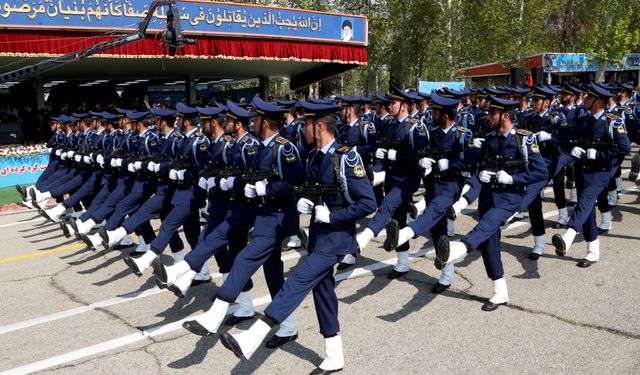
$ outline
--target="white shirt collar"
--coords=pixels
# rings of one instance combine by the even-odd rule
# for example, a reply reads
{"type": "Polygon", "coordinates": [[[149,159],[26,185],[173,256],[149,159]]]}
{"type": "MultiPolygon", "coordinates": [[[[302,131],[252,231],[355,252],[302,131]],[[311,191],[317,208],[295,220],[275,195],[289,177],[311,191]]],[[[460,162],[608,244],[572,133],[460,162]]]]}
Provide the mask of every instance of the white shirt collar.
{"type": "Polygon", "coordinates": [[[597,120],[598,120],[604,115],[605,111],[606,110],[601,110],[601,111],[593,115],[593,117],[597,120]]]}
{"type": "Polygon", "coordinates": [[[193,129],[186,134],[186,136],[187,138],[191,136],[195,132],[199,129],[197,127],[193,129]]]}
{"type": "Polygon", "coordinates": [[[219,143],[224,136],[224,132],[223,132],[215,139],[214,143],[219,143]]]}
{"type": "Polygon", "coordinates": [[[452,129],[455,128],[455,123],[453,124],[447,128],[442,128],[442,132],[446,134],[447,133],[452,129]]]}
{"type": "Polygon", "coordinates": [[[351,127],[353,127],[358,121],[358,119],[356,119],[348,125],[351,127]]]}
{"type": "Polygon", "coordinates": [[[266,146],[276,137],[280,134],[276,133],[274,134],[268,138],[264,140],[263,141],[263,145],[266,146]]]}
{"type": "Polygon", "coordinates": [[[408,115],[405,116],[401,119],[400,119],[397,121],[402,122],[410,116],[408,115]]]}
{"type": "Polygon", "coordinates": [[[329,142],[324,146],[320,149],[321,152],[326,155],[327,154],[329,149],[332,147],[335,142],[335,140],[331,140],[333,141],[329,142]]]}

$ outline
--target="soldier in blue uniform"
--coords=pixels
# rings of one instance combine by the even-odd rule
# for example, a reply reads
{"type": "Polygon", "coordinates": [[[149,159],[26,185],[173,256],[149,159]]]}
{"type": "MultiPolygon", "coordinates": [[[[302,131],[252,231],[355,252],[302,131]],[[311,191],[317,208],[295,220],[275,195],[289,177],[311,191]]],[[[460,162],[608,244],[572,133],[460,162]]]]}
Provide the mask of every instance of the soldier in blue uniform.
{"type": "Polygon", "coordinates": [[[482,184],[479,202],[480,219],[477,225],[459,241],[451,241],[445,236],[441,237],[436,247],[435,267],[453,276],[453,264],[461,260],[472,250],[481,250],[487,274],[494,284],[494,295],[481,308],[486,311],[491,311],[508,302],[508,292],[500,255],[500,227],[505,220],[519,210],[528,185],[547,180],[548,175],[546,166],[540,154],[535,137],[530,131],[514,129],[511,118],[515,118],[517,102],[490,96],[489,114],[487,118],[494,131],[488,134],[481,150],[481,161],[477,166],[479,179],[482,184]]]}
{"type": "Polygon", "coordinates": [[[338,302],[334,289],[333,267],[340,259],[342,255],[352,253],[356,248],[355,233],[356,221],[375,211],[375,199],[362,162],[357,152],[339,144],[335,136],[336,121],[332,113],[334,107],[302,102],[301,106],[305,109],[305,135],[309,142],[315,142],[317,148],[307,162],[308,186],[319,186],[341,192],[337,195],[329,190],[324,194],[315,195],[313,201],[304,196],[297,202],[298,212],[312,215],[309,233],[309,255],[290,274],[282,289],[277,293],[265,311],[265,316],[253,324],[249,330],[236,334],[223,333],[221,339],[223,344],[241,358],[250,359],[274,325],[280,324],[295,311],[309,292],[313,293],[321,333],[325,340],[326,359],[311,374],[327,374],[339,371],[345,366],[338,317],[338,302]]]}
{"type": "MultiPolygon", "coordinates": [[[[229,305],[236,300],[259,267],[263,267],[267,285],[272,298],[280,291],[284,282],[283,265],[281,258],[281,242],[298,231],[299,221],[293,188],[304,181],[304,170],[296,147],[285,138],[280,136],[278,131],[283,110],[256,97],[253,102],[256,112],[255,123],[262,140],[255,152],[255,164],[249,165],[249,170],[232,181],[233,190],[242,189],[245,197],[257,205],[252,241],[237,255],[227,278],[218,291],[211,309],[198,319],[186,322],[182,325],[194,334],[209,335],[216,333],[226,314],[229,305]]],[[[297,329],[292,314],[283,323],[267,345],[274,348],[297,338],[297,329]]]]}
{"type": "MultiPolygon", "coordinates": [[[[367,225],[366,229],[357,236],[357,241],[362,251],[372,238],[378,235],[393,218],[394,225],[398,225],[400,229],[406,226],[407,215],[413,194],[418,190],[423,172],[417,163],[419,158],[418,151],[424,149],[430,139],[426,126],[416,119],[410,117],[409,112],[412,103],[421,100],[419,96],[404,91],[394,86],[391,96],[390,112],[396,119],[384,132],[380,133],[380,139],[375,154],[376,159],[383,161],[386,171],[384,184],[385,196],[377,212],[367,225]]],[[[398,278],[406,274],[409,269],[409,245],[405,244],[396,248],[398,260],[395,268],[388,276],[393,279],[398,278]]]]}
{"type": "Polygon", "coordinates": [[[575,159],[576,177],[576,186],[578,190],[578,202],[568,224],[568,228],[564,235],[557,234],[553,236],[552,241],[558,255],[563,256],[569,251],[575,239],[577,232],[581,230],[587,244],[587,255],[576,264],[580,267],[587,268],[600,259],[600,247],[595,217],[595,205],[598,194],[607,188],[609,181],[615,173],[618,161],[630,152],[631,146],[623,121],[620,117],[610,113],[606,113],[605,104],[614,94],[597,85],[592,83],[588,89],[584,107],[589,109],[590,114],[577,119],[575,139],[577,143],[570,153],[575,159]]]}
{"type": "MultiPolygon", "coordinates": [[[[196,186],[199,176],[199,172],[207,162],[210,143],[209,139],[202,133],[197,110],[178,102],[176,109],[183,115],[180,122],[186,135],[177,141],[177,154],[170,166],[168,177],[176,187],[170,202],[172,207],[162,223],[158,235],[150,244],[150,250],[138,258],[125,257],[124,261],[135,275],[140,276],[165,249],[180,226],[183,227],[185,236],[192,249],[196,247],[201,228],[199,221],[199,208],[205,205],[206,193],[196,186]]],[[[193,276],[204,283],[212,280],[207,268],[203,267],[200,273],[193,276]]]]}
{"type": "MultiPolygon", "coordinates": [[[[432,243],[438,243],[440,237],[447,234],[447,220],[445,216],[453,203],[460,197],[460,193],[464,183],[462,172],[470,172],[473,165],[474,158],[468,144],[472,143],[472,130],[456,125],[457,121],[459,100],[440,96],[435,93],[431,95],[432,103],[431,107],[435,126],[430,133],[430,142],[426,151],[426,156],[420,159],[418,163],[425,171],[425,192],[426,208],[423,213],[401,230],[395,225],[387,225],[387,237],[384,243],[385,250],[389,251],[406,243],[416,235],[424,235],[430,231],[432,243]]],[[[440,293],[450,285],[453,275],[443,273],[441,280],[434,288],[434,293],[440,293]]]]}

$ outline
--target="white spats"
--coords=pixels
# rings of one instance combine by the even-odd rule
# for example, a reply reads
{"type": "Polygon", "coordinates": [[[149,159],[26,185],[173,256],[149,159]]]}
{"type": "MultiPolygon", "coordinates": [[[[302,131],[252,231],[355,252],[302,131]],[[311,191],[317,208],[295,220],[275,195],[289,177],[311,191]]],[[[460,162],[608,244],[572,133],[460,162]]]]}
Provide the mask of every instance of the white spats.
{"type": "Polygon", "coordinates": [[[97,249],[102,243],[102,239],[99,234],[100,233],[93,233],[95,234],[87,235],[86,236],[91,244],[91,246],[93,249],[97,249]]]}
{"type": "Polygon", "coordinates": [[[37,190],[35,190],[36,199],[36,202],[42,202],[51,198],[52,198],[50,192],[40,192],[37,190]]]}
{"type": "Polygon", "coordinates": [[[289,239],[286,245],[287,248],[297,248],[301,247],[301,242],[300,238],[296,235],[289,237],[289,239]]]}
{"type": "Polygon", "coordinates": [[[210,332],[216,333],[222,322],[225,317],[227,311],[229,306],[229,303],[216,298],[211,308],[203,314],[197,318],[195,320],[210,332]]]}
{"type": "Polygon", "coordinates": [[[462,197],[452,205],[455,215],[456,219],[461,213],[463,209],[464,210],[468,205],[468,204],[467,200],[463,197],[462,197]]]}
{"type": "Polygon", "coordinates": [[[454,280],[455,274],[455,268],[454,263],[447,263],[446,265],[441,272],[441,275],[438,282],[443,285],[447,286],[452,284],[454,280]]]}
{"type": "Polygon", "coordinates": [[[534,236],[534,246],[531,252],[535,254],[542,255],[544,252],[544,247],[546,242],[546,238],[545,234],[540,236],[534,236]]]}
{"type": "Polygon", "coordinates": [[[339,335],[325,339],[325,351],[326,357],[324,361],[320,364],[319,368],[326,371],[333,370],[338,370],[344,368],[344,358],[342,341],[340,335],[339,335]]]}
{"type": "Polygon", "coordinates": [[[130,235],[127,235],[121,240],[120,245],[125,246],[131,246],[135,244],[135,243],[130,235]]]}
{"type": "Polygon", "coordinates": [[[133,260],[136,264],[138,268],[141,273],[144,273],[146,269],[148,269],[157,256],[153,251],[148,251],[138,258],[133,258],[133,260]]]}
{"type": "Polygon", "coordinates": [[[109,239],[108,243],[108,247],[110,248],[116,246],[127,234],[127,230],[122,227],[120,227],[113,231],[107,231],[108,239],[109,239]]]}
{"type": "Polygon", "coordinates": [[[609,191],[608,194],[608,204],[610,207],[614,207],[617,205],[618,201],[618,192],[616,191],[609,191]]]}
{"type": "Polygon", "coordinates": [[[170,266],[164,266],[167,278],[166,282],[168,285],[175,284],[178,279],[179,279],[191,269],[189,265],[186,261],[180,261],[170,266]]]}
{"type": "Polygon", "coordinates": [[[558,218],[557,223],[561,225],[567,225],[567,224],[569,221],[568,209],[565,207],[563,208],[558,209],[559,215],[558,213],[558,218]]]}
{"type": "Polygon", "coordinates": [[[415,217],[417,218],[419,216],[423,214],[426,208],[426,201],[423,197],[421,200],[415,203],[414,204],[414,208],[415,206],[416,213],[415,217]]]}
{"type": "Polygon", "coordinates": [[[611,230],[612,226],[612,215],[611,211],[607,211],[609,212],[603,212],[601,215],[601,222],[598,226],[599,230],[607,231],[611,230]]]}
{"type": "Polygon", "coordinates": [[[284,321],[279,324],[279,327],[275,335],[279,337],[288,337],[293,336],[297,334],[297,328],[294,316],[291,313],[284,321]]]}
{"type": "Polygon", "coordinates": [[[173,285],[173,286],[178,288],[183,297],[187,292],[190,287],[193,280],[196,274],[196,272],[190,269],[180,277],[173,285]]]}
{"type": "Polygon", "coordinates": [[[449,237],[451,237],[455,236],[455,221],[450,219],[447,219],[447,236],[449,237]]]}
{"type": "Polygon", "coordinates": [[[66,208],[61,204],[57,204],[57,205],[49,209],[44,210],[46,215],[54,222],[59,222],[66,211],[66,208]]]}
{"type": "Polygon", "coordinates": [[[450,252],[449,253],[449,257],[446,264],[450,263],[454,264],[462,260],[466,256],[468,251],[466,246],[463,242],[457,241],[451,241],[449,245],[450,252]]]}
{"type": "Polygon", "coordinates": [[[506,282],[506,278],[502,278],[493,281],[494,289],[494,294],[490,301],[494,304],[503,304],[508,302],[508,291],[506,282]]]}
{"type": "Polygon", "coordinates": [[[590,242],[587,242],[587,254],[585,257],[585,259],[590,261],[595,262],[599,260],[600,250],[600,243],[599,238],[595,240],[590,242]]]}
{"type": "Polygon", "coordinates": [[[181,250],[177,251],[172,253],[174,254],[172,254],[176,262],[180,262],[180,261],[184,260],[185,254],[184,250],[181,250]]]}
{"type": "Polygon", "coordinates": [[[356,263],[356,257],[351,254],[348,254],[343,257],[343,258],[340,262],[340,263],[352,265],[356,263]]]}
{"type": "Polygon", "coordinates": [[[578,189],[574,188],[570,190],[570,194],[569,203],[577,204],[578,198],[577,194],[577,190],[578,189]]]}
{"type": "Polygon", "coordinates": [[[566,233],[562,236],[562,240],[564,243],[566,253],[567,251],[568,253],[569,249],[573,243],[577,234],[577,233],[573,228],[569,228],[566,233]]]}
{"type": "Polygon", "coordinates": [[[96,224],[94,220],[93,219],[89,219],[86,221],[79,221],[81,220],[76,221],[76,225],[78,229],[78,233],[81,234],[87,234],[96,224]]]}
{"type": "Polygon", "coordinates": [[[200,272],[199,272],[195,275],[194,280],[205,281],[209,280],[211,279],[211,275],[209,271],[208,265],[205,263],[202,268],[200,272]]]}
{"type": "Polygon", "coordinates": [[[138,236],[138,244],[134,251],[134,252],[139,253],[144,253],[150,250],[150,245],[146,243],[143,237],[144,236],[138,236]]]}
{"type": "Polygon", "coordinates": [[[365,251],[364,250],[368,244],[374,237],[375,236],[373,232],[370,228],[366,228],[363,232],[359,233],[356,237],[356,240],[361,251],[365,251]]]}
{"type": "Polygon", "coordinates": [[[387,173],[383,171],[381,172],[373,172],[373,177],[372,186],[377,186],[383,183],[385,179],[386,174],[387,173]]]}
{"type": "Polygon", "coordinates": [[[251,317],[255,314],[255,310],[253,304],[251,294],[248,290],[247,292],[241,292],[237,299],[238,305],[237,309],[233,315],[237,317],[251,317]]]}
{"type": "Polygon", "coordinates": [[[247,360],[251,358],[255,352],[260,346],[272,328],[262,320],[257,320],[251,327],[250,329],[233,335],[232,336],[236,341],[242,352],[242,353],[247,360]]]}
{"type": "Polygon", "coordinates": [[[403,251],[401,252],[396,252],[397,256],[397,263],[394,269],[395,271],[400,272],[408,272],[409,270],[409,252],[407,251],[403,251]]]}
{"type": "Polygon", "coordinates": [[[398,234],[398,246],[402,245],[410,240],[415,236],[415,232],[409,227],[405,227],[400,230],[398,234]]]}

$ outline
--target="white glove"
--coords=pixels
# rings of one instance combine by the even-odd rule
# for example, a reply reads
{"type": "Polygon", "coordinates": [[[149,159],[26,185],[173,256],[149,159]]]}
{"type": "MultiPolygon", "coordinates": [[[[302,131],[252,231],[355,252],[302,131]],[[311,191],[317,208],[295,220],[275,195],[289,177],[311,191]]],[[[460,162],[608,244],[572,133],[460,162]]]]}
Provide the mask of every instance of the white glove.
{"type": "Polygon", "coordinates": [[[207,179],[207,187],[210,189],[216,186],[216,177],[211,177],[207,179]]]}
{"type": "Polygon", "coordinates": [[[156,171],[155,170],[155,167],[157,164],[153,162],[149,162],[147,166],[147,169],[152,172],[156,171]]]}
{"type": "Polygon", "coordinates": [[[584,154],[585,156],[586,151],[583,149],[579,147],[575,147],[571,150],[570,154],[571,156],[579,159],[580,157],[581,159],[584,154]]]}
{"type": "Polygon", "coordinates": [[[74,160],[79,163],[82,159],[82,155],[78,154],[75,154],[74,156],[74,160]]]}
{"type": "Polygon", "coordinates": [[[220,187],[223,191],[227,191],[233,188],[235,177],[232,176],[225,179],[221,179],[220,183],[220,187]]]}
{"type": "Polygon", "coordinates": [[[323,204],[322,206],[319,205],[315,206],[315,222],[320,223],[324,223],[329,224],[330,222],[330,211],[326,205],[327,204],[323,204]]]}
{"type": "Polygon", "coordinates": [[[96,158],[96,160],[98,164],[103,165],[104,163],[104,159],[103,155],[99,154],[98,155],[96,158]]]}
{"type": "Polygon", "coordinates": [[[313,211],[314,203],[310,200],[306,198],[301,198],[297,203],[297,209],[299,213],[304,214],[311,214],[313,211]]]}
{"type": "Polygon", "coordinates": [[[61,149],[57,149],[55,152],[56,156],[60,156],[62,155],[62,151],[61,149]]]}
{"type": "Polygon", "coordinates": [[[587,159],[591,160],[595,160],[596,159],[596,155],[597,151],[596,150],[591,148],[586,150],[587,159]]]}
{"type": "Polygon", "coordinates": [[[496,177],[497,182],[501,184],[509,185],[513,184],[513,177],[506,172],[502,170],[497,172],[496,177]]]}
{"type": "Polygon", "coordinates": [[[66,160],[67,158],[68,153],[66,152],[63,153],[62,152],[60,156],[62,160],[66,160]]]}
{"type": "Polygon", "coordinates": [[[267,179],[264,179],[264,180],[256,182],[255,187],[256,192],[258,196],[265,196],[266,194],[266,187],[268,183],[267,179]]]}
{"type": "Polygon", "coordinates": [[[387,150],[385,149],[380,148],[375,151],[375,158],[378,159],[386,159],[387,150]]]}
{"type": "Polygon", "coordinates": [[[50,153],[54,150],[52,148],[48,147],[47,149],[46,147],[47,153],[50,153]]]}
{"type": "Polygon", "coordinates": [[[445,171],[449,169],[449,160],[447,159],[441,159],[437,161],[440,172],[441,171],[445,171]]]}
{"type": "Polygon", "coordinates": [[[486,171],[484,170],[479,173],[479,180],[484,183],[489,183],[494,175],[496,175],[496,173],[494,172],[486,171]]]}
{"type": "Polygon", "coordinates": [[[141,170],[142,166],[142,162],[141,161],[137,161],[134,163],[134,167],[136,171],[137,171],[141,170]]]}
{"type": "Polygon", "coordinates": [[[538,141],[540,142],[544,142],[552,139],[552,135],[549,133],[545,131],[541,131],[537,133],[538,141]]]}
{"type": "Polygon", "coordinates": [[[199,181],[198,182],[198,186],[204,190],[207,190],[208,185],[207,184],[207,179],[203,178],[205,177],[200,177],[199,181]]]}
{"type": "Polygon", "coordinates": [[[156,163],[154,163],[154,165],[153,172],[158,173],[160,170],[160,164],[156,163]]]}
{"type": "Polygon", "coordinates": [[[244,188],[244,193],[245,197],[250,198],[254,198],[257,196],[256,187],[255,185],[247,184],[246,184],[244,188]]]}
{"type": "Polygon", "coordinates": [[[482,146],[485,140],[484,138],[474,138],[473,141],[473,147],[476,148],[482,148],[482,146]]]}
{"type": "Polygon", "coordinates": [[[136,172],[135,165],[133,163],[129,163],[127,166],[127,169],[128,171],[133,173],[136,172]]]}
{"type": "Polygon", "coordinates": [[[83,158],[83,162],[86,164],[91,164],[92,162],[91,158],[88,156],[84,156],[83,158]]]}
{"type": "Polygon", "coordinates": [[[114,159],[116,158],[112,159],[111,159],[110,163],[111,167],[117,167],[117,160],[119,159],[114,159]]]}
{"type": "Polygon", "coordinates": [[[177,179],[181,181],[185,179],[186,169],[182,169],[177,171],[177,179]]]}
{"type": "Polygon", "coordinates": [[[387,153],[387,159],[391,161],[396,161],[397,151],[392,149],[389,149],[387,153]]]}
{"type": "Polygon", "coordinates": [[[432,165],[437,162],[433,159],[429,158],[423,158],[418,161],[419,166],[425,169],[424,176],[425,176],[429,175],[432,171],[432,165]]]}
{"type": "Polygon", "coordinates": [[[171,169],[169,173],[169,178],[172,180],[178,180],[178,171],[179,170],[171,169]]]}
{"type": "Polygon", "coordinates": [[[69,151],[68,150],[67,155],[69,158],[73,158],[73,157],[75,153],[75,151],[69,151]]]}

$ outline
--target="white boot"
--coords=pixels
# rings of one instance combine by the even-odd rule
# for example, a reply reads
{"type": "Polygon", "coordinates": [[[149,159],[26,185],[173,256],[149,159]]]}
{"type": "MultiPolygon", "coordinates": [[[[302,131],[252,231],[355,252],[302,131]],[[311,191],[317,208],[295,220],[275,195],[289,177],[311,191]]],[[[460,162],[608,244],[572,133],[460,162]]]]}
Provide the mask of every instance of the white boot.
{"type": "Polygon", "coordinates": [[[461,197],[459,200],[454,203],[452,207],[456,218],[460,215],[465,208],[468,207],[469,203],[465,198],[461,197]]]}
{"type": "Polygon", "coordinates": [[[618,193],[615,189],[614,191],[609,191],[608,194],[608,203],[610,207],[614,207],[617,205],[618,199],[618,193]]]}
{"type": "Polygon", "coordinates": [[[289,237],[289,239],[286,245],[286,247],[291,248],[297,248],[301,247],[301,242],[300,238],[296,235],[289,237]]]}
{"type": "Polygon", "coordinates": [[[120,245],[125,246],[131,246],[135,243],[132,238],[128,233],[120,242],[120,245]]]}
{"type": "Polygon", "coordinates": [[[203,281],[207,281],[211,280],[211,275],[209,271],[208,265],[205,263],[202,268],[200,272],[199,272],[195,275],[194,280],[203,281]]]}
{"type": "Polygon", "coordinates": [[[621,176],[615,179],[616,183],[616,190],[617,192],[621,192],[624,188],[623,180],[621,176]]]}
{"type": "Polygon", "coordinates": [[[168,289],[172,291],[176,296],[180,298],[184,297],[189,289],[194,278],[196,274],[196,272],[190,269],[180,277],[173,285],[168,285],[168,289]]]}
{"type": "Polygon", "coordinates": [[[122,227],[120,227],[113,231],[107,231],[108,239],[109,239],[107,248],[111,248],[115,246],[128,234],[126,230],[122,227]]]}
{"type": "Polygon", "coordinates": [[[415,235],[414,231],[409,227],[408,226],[406,227],[401,229],[398,234],[398,246],[400,246],[404,244],[413,238],[415,235]]]}
{"type": "Polygon", "coordinates": [[[577,194],[577,190],[578,189],[574,188],[570,190],[570,197],[569,202],[572,203],[577,204],[578,198],[577,194]]]}
{"type": "Polygon", "coordinates": [[[599,260],[600,249],[599,242],[600,244],[599,239],[589,242],[587,242],[587,254],[584,259],[589,260],[587,261],[595,262],[599,260]]]}
{"type": "Polygon", "coordinates": [[[345,264],[352,265],[356,263],[356,257],[351,254],[348,254],[344,256],[340,262],[341,264],[345,264]]]}
{"type": "Polygon", "coordinates": [[[453,220],[447,219],[447,235],[448,237],[452,237],[455,236],[455,221],[453,220]]]}
{"type": "Polygon", "coordinates": [[[58,204],[52,208],[44,210],[45,214],[54,222],[59,222],[61,218],[65,213],[66,212],[66,208],[62,204],[58,204]]]}
{"type": "Polygon", "coordinates": [[[452,263],[454,264],[462,260],[466,256],[468,251],[466,246],[463,242],[457,241],[450,241],[445,237],[443,238],[447,241],[440,240],[436,246],[436,258],[434,262],[437,269],[442,270],[447,264],[452,263]]]}
{"type": "Polygon", "coordinates": [[[401,273],[405,273],[409,271],[409,251],[404,251],[400,252],[396,252],[397,256],[397,263],[394,269],[397,272],[401,273]]]}
{"type": "Polygon", "coordinates": [[[36,208],[34,207],[32,201],[30,200],[26,200],[28,201],[22,201],[21,203],[22,205],[27,207],[31,209],[32,209],[36,208]]]}
{"type": "Polygon", "coordinates": [[[494,295],[489,301],[495,304],[506,304],[508,301],[508,292],[507,287],[506,280],[504,277],[493,281],[494,287],[494,295]]]}
{"type": "Polygon", "coordinates": [[[377,186],[383,183],[385,179],[386,174],[387,173],[383,171],[381,172],[373,172],[373,177],[372,186],[377,186]]]}
{"type": "Polygon", "coordinates": [[[139,242],[137,246],[134,251],[134,252],[139,253],[144,253],[150,250],[150,245],[145,243],[145,241],[143,237],[142,236],[138,236],[138,240],[139,242]]]}
{"type": "Polygon", "coordinates": [[[414,202],[415,212],[415,216],[416,218],[424,213],[424,212],[426,208],[426,200],[423,198],[419,201],[415,203],[414,202]]]}
{"type": "Polygon", "coordinates": [[[185,254],[184,250],[180,250],[173,253],[172,254],[173,257],[176,262],[179,262],[184,260],[185,254]]]}
{"type": "Polygon", "coordinates": [[[546,237],[545,235],[541,235],[539,236],[534,236],[534,246],[531,252],[533,254],[542,255],[544,252],[544,248],[546,241],[546,237]]]}
{"type": "Polygon", "coordinates": [[[455,276],[455,268],[454,263],[448,263],[444,268],[441,273],[441,275],[438,282],[443,285],[448,286],[452,284],[454,280],[455,276]]]}
{"type": "Polygon", "coordinates": [[[540,193],[539,194],[541,199],[544,199],[545,193],[544,189],[541,189],[540,193]]]}
{"type": "Polygon", "coordinates": [[[40,192],[36,190],[36,202],[42,202],[52,198],[51,193],[49,192],[40,192]]]}
{"type": "Polygon", "coordinates": [[[91,235],[86,235],[91,245],[90,247],[94,249],[97,249],[102,243],[102,238],[101,238],[99,233],[95,232],[97,233],[95,233],[91,235]]]}
{"type": "Polygon", "coordinates": [[[146,269],[148,269],[156,258],[158,256],[152,251],[148,251],[138,258],[132,258],[133,261],[136,265],[138,269],[141,273],[144,273],[146,269]]]}
{"type": "Polygon", "coordinates": [[[81,234],[85,234],[89,232],[96,224],[94,220],[92,219],[88,219],[88,220],[84,222],[79,220],[76,221],[76,225],[78,229],[78,233],[81,234]]]}
{"type": "Polygon", "coordinates": [[[216,333],[226,315],[229,305],[229,303],[222,300],[216,298],[211,308],[203,314],[194,320],[206,329],[212,333],[216,333]]]}
{"type": "Polygon", "coordinates": [[[558,209],[559,214],[558,215],[557,225],[558,224],[564,226],[565,224],[566,226],[569,221],[568,210],[566,207],[558,209]]]}
{"type": "Polygon", "coordinates": [[[356,240],[358,244],[361,251],[364,251],[367,245],[375,236],[372,230],[368,228],[366,228],[363,232],[359,233],[356,237],[356,240]]]}
{"type": "Polygon", "coordinates": [[[260,346],[268,334],[271,330],[271,327],[267,323],[260,319],[252,325],[250,329],[236,334],[230,335],[237,343],[245,360],[249,360],[260,346]]]}
{"type": "Polygon", "coordinates": [[[559,234],[555,234],[552,239],[552,242],[556,249],[556,254],[560,256],[564,256],[569,250],[577,234],[577,233],[573,228],[569,228],[565,234],[561,236],[559,234]]]}
{"type": "Polygon", "coordinates": [[[320,364],[319,368],[326,371],[333,370],[338,370],[344,368],[344,360],[342,340],[340,335],[336,335],[336,336],[325,339],[325,351],[326,357],[324,361],[320,364]]]}
{"type": "Polygon", "coordinates": [[[293,314],[290,314],[284,321],[279,324],[279,327],[275,335],[279,337],[290,337],[295,335],[298,333],[296,324],[295,319],[293,314]]]}
{"type": "Polygon", "coordinates": [[[176,263],[170,266],[165,266],[163,265],[166,276],[166,284],[169,285],[175,284],[177,281],[179,279],[189,271],[192,270],[187,262],[183,260],[176,263]]]}
{"type": "Polygon", "coordinates": [[[598,226],[598,230],[599,229],[603,231],[607,231],[611,230],[612,226],[612,215],[611,211],[607,211],[609,212],[603,212],[601,215],[601,222],[598,226]]]}
{"type": "Polygon", "coordinates": [[[233,316],[240,317],[251,317],[255,315],[255,311],[252,299],[251,294],[248,290],[247,292],[241,292],[237,300],[238,304],[238,308],[233,314],[233,316]]]}

